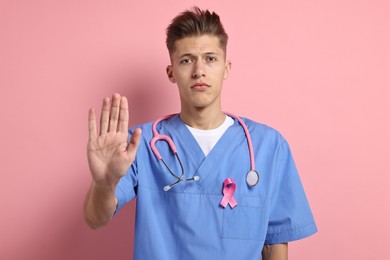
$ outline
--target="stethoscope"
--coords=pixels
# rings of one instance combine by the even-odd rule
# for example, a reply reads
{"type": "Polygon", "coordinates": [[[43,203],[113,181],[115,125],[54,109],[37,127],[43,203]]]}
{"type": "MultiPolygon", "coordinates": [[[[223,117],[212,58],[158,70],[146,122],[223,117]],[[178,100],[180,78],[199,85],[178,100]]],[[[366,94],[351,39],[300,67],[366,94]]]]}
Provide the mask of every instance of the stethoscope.
{"type": "MultiPolygon", "coordinates": [[[[163,187],[164,191],[167,191],[181,182],[192,181],[197,181],[201,178],[198,176],[194,176],[190,178],[184,178],[184,169],[176,148],[172,140],[169,136],[165,135],[161,135],[157,130],[157,126],[160,122],[178,114],[173,114],[164,116],[156,120],[152,125],[153,137],[150,142],[151,148],[154,154],[165,166],[169,172],[176,180],[176,181],[163,187]],[[161,155],[155,145],[158,140],[163,140],[167,142],[170,148],[176,157],[179,163],[181,170],[181,175],[179,176],[172,171],[163,159],[161,155]]],[[[230,113],[224,113],[236,119],[244,130],[248,145],[249,152],[250,158],[250,171],[247,173],[246,178],[247,185],[250,187],[254,187],[259,181],[259,175],[255,168],[255,164],[253,148],[252,141],[248,129],[246,125],[242,120],[242,119],[230,113]]]]}

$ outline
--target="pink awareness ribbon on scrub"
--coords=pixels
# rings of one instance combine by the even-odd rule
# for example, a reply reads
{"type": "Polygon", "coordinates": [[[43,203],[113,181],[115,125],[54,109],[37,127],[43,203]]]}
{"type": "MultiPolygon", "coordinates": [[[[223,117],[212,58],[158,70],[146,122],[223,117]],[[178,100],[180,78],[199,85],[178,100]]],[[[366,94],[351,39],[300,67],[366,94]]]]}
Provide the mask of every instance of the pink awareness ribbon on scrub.
{"type": "Polygon", "coordinates": [[[223,184],[223,195],[224,195],[220,203],[221,206],[225,208],[227,205],[228,203],[232,209],[233,208],[236,206],[237,206],[237,202],[233,196],[236,189],[236,185],[233,179],[229,178],[226,178],[223,184]]]}

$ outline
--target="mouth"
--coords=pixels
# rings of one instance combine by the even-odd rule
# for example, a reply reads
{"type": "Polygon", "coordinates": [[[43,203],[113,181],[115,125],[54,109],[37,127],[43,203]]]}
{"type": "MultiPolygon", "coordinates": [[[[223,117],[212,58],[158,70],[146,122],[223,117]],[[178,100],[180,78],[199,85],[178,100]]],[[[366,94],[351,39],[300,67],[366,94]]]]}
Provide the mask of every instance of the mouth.
{"type": "Polygon", "coordinates": [[[198,90],[205,90],[211,86],[205,83],[197,83],[193,85],[192,84],[191,89],[198,90]]]}

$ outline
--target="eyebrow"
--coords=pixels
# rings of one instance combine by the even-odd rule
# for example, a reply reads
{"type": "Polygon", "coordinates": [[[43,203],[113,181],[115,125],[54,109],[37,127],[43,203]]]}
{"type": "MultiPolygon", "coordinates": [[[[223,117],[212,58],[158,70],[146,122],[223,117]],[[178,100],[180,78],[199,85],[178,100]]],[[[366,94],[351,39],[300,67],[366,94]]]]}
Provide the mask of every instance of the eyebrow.
{"type": "MultiPolygon", "coordinates": [[[[189,57],[193,56],[197,56],[195,54],[191,53],[185,53],[181,55],[178,57],[180,58],[186,57],[191,56],[189,57]]],[[[206,53],[202,53],[202,55],[218,55],[218,53],[214,52],[204,52],[206,53]]]]}

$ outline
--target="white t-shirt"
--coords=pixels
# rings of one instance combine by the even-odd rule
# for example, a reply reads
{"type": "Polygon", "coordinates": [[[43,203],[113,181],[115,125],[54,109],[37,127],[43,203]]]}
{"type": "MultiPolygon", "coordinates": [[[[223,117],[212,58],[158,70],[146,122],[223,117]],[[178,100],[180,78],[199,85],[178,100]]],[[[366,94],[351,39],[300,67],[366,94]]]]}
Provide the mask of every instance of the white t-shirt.
{"type": "Polygon", "coordinates": [[[221,137],[230,126],[234,124],[234,119],[229,116],[226,115],[225,121],[218,128],[207,130],[202,130],[190,127],[191,126],[186,125],[194,137],[204,153],[206,157],[221,137]]]}

